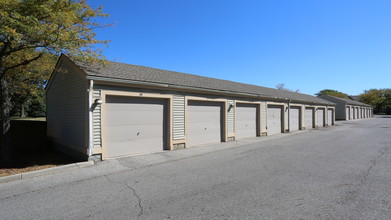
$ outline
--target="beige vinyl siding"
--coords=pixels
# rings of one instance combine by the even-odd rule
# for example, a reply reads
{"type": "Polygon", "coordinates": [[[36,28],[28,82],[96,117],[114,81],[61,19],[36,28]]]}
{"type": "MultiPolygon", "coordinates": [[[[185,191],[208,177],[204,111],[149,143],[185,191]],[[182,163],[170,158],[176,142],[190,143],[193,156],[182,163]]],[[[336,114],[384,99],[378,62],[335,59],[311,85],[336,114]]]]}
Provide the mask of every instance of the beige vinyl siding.
{"type": "Polygon", "coordinates": [[[267,127],[267,107],[266,102],[261,102],[260,116],[261,130],[262,131],[267,130],[266,125],[267,127]]]}
{"type": "Polygon", "coordinates": [[[228,134],[230,135],[234,133],[235,131],[235,101],[233,100],[227,100],[228,107],[228,109],[231,104],[233,106],[227,114],[227,124],[228,134]]]}
{"type": "Polygon", "coordinates": [[[173,131],[172,129],[173,135],[173,140],[178,140],[185,139],[185,97],[182,95],[174,95],[173,98],[173,131]]]}
{"type": "Polygon", "coordinates": [[[86,142],[87,132],[87,95],[88,97],[86,80],[82,72],[78,69],[67,59],[63,59],[58,68],[53,74],[51,81],[47,89],[47,132],[49,140],[62,150],[68,151],[62,148],[69,148],[80,153],[86,154],[87,150],[86,142]]]}
{"type": "Polygon", "coordinates": [[[335,115],[336,119],[342,120],[346,120],[348,119],[346,115],[346,103],[338,102],[336,102],[335,115]]]}
{"type": "MultiPolygon", "coordinates": [[[[102,146],[101,133],[101,105],[95,105],[94,109],[93,110],[93,116],[92,114],[93,120],[93,125],[92,123],[93,129],[92,127],[93,135],[93,147],[100,147],[102,146]]],[[[93,93],[93,100],[100,99],[101,99],[101,90],[94,90],[93,93]]]]}

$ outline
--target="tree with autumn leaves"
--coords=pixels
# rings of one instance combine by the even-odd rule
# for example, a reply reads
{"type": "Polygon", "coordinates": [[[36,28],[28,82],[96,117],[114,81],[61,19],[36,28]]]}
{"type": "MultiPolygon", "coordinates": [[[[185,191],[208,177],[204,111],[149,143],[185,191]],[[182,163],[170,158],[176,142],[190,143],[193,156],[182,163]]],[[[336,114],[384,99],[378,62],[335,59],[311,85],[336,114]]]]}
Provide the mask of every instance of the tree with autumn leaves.
{"type": "Polygon", "coordinates": [[[53,67],[53,56],[57,56],[63,52],[74,59],[89,62],[96,62],[104,59],[100,46],[106,46],[108,41],[95,39],[95,29],[102,26],[93,20],[98,17],[106,17],[107,15],[102,12],[102,8],[93,8],[84,0],[0,0],[0,90],[1,108],[0,114],[1,124],[0,128],[1,142],[1,161],[5,162],[10,159],[11,146],[10,139],[10,93],[17,94],[19,88],[20,97],[34,93],[34,86],[43,86],[48,79],[41,75],[48,72],[47,70],[53,67]]]}
{"type": "MultiPolygon", "coordinates": [[[[391,89],[387,88],[389,89],[374,89],[366,90],[361,94],[359,96],[359,101],[365,103],[374,107],[374,113],[381,114],[391,114],[391,89]]],[[[327,95],[343,98],[349,98],[349,96],[345,93],[336,90],[328,89],[324,89],[315,94],[316,96],[327,95]]]]}
{"type": "MultiPolygon", "coordinates": [[[[11,116],[24,117],[32,117],[45,116],[46,112],[45,93],[45,86],[57,61],[57,55],[48,53],[45,53],[40,59],[27,65],[11,70],[6,76],[6,81],[7,79],[11,104],[10,113],[11,116]]],[[[30,51],[26,51],[27,54],[34,54],[32,48],[30,51]]],[[[18,57],[23,60],[26,58],[18,57]]]]}
{"type": "Polygon", "coordinates": [[[375,113],[386,114],[391,114],[391,89],[387,88],[389,89],[375,89],[365,90],[364,93],[359,96],[359,101],[373,106],[374,107],[374,111],[375,113]]]}
{"type": "Polygon", "coordinates": [[[330,89],[324,89],[315,94],[316,96],[327,95],[343,98],[348,98],[348,95],[342,92],[336,90],[330,89]]]}

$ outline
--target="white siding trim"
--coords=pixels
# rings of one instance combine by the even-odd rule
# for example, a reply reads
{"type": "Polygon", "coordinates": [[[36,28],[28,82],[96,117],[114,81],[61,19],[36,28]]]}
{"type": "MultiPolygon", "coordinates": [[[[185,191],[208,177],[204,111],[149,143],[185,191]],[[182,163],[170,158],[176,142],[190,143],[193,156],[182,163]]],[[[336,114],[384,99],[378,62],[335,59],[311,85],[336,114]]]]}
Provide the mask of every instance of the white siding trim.
{"type": "Polygon", "coordinates": [[[182,95],[174,95],[173,98],[173,125],[173,130],[172,128],[173,136],[173,140],[178,140],[185,139],[185,97],[182,95]]]}
{"type": "MultiPolygon", "coordinates": [[[[95,148],[100,147],[102,146],[101,123],[101,105],[94,105],[92,116],[92,131],[93,135],[92,137],[93,147],[95,148]]],[[[94,100],[97,99],[101,99],[101,90],[94,90],[92,95],[92,99],[94,100]]]]}
{"type": "Polygon", "coordinates": [[[261,102],[260,112],[260,116],[261,132],[263,132],[267,130],[267,107],[266,102],[261,102]]]}
{"type": "Polygon", "coordinates": [[[235,101],[233,100],[229,100],[227,101],[228,107],[229,110],[229,106],[232,105],[233,107],[227,113],[227,126],[228,136],[233,135],[235,131],[235,101]]]}

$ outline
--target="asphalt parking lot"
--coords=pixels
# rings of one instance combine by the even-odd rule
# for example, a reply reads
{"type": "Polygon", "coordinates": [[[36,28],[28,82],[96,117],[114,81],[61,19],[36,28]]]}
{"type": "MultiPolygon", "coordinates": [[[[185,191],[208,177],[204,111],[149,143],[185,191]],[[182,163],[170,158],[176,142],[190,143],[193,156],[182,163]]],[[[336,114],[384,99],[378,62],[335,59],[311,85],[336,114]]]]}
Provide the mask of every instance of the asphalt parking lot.
{"type": "Polygon", "coordinates": [[[375,118],[343,122],[338,122],[336,126],[273,136],[256,138],[194,148],[104,161],[90,167],[0,184],[0,211],[2,219],[150,219],[339,219],[391,219],[391,117],[377,117],[375,118]]]}

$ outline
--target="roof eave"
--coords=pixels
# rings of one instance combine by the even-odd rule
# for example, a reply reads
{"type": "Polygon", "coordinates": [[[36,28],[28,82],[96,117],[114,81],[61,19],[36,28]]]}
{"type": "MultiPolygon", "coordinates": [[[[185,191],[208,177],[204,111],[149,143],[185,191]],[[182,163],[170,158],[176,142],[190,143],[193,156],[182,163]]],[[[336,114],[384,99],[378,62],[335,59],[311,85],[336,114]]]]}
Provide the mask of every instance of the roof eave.
{"type": "Polygon", "coordinates": [[[161,88],[165,88],[185,90],[196,92],[209,92],[222,94],[226,95],[239,96],[237,95],[243,96],[261,99],[264,99],[272,101],[283,101],[281,102],[293,101],[301,103],[306,103],[311,104],[331,106],[335,106],[335,103],[329,103],[315,102],[300,100],[296,100],[283,97],[276,97],[259,94],[249,93],[237,92],[225,90],[210,89],[195,87],[183,86],[179,85],[167,84],[151,82],[131,80],[122,79],[105,77],[89,75],[85,78],[88,80],[92,80],[109,83],[119,83],[131,85],[142,86],[151,86],[161,88]]]}

